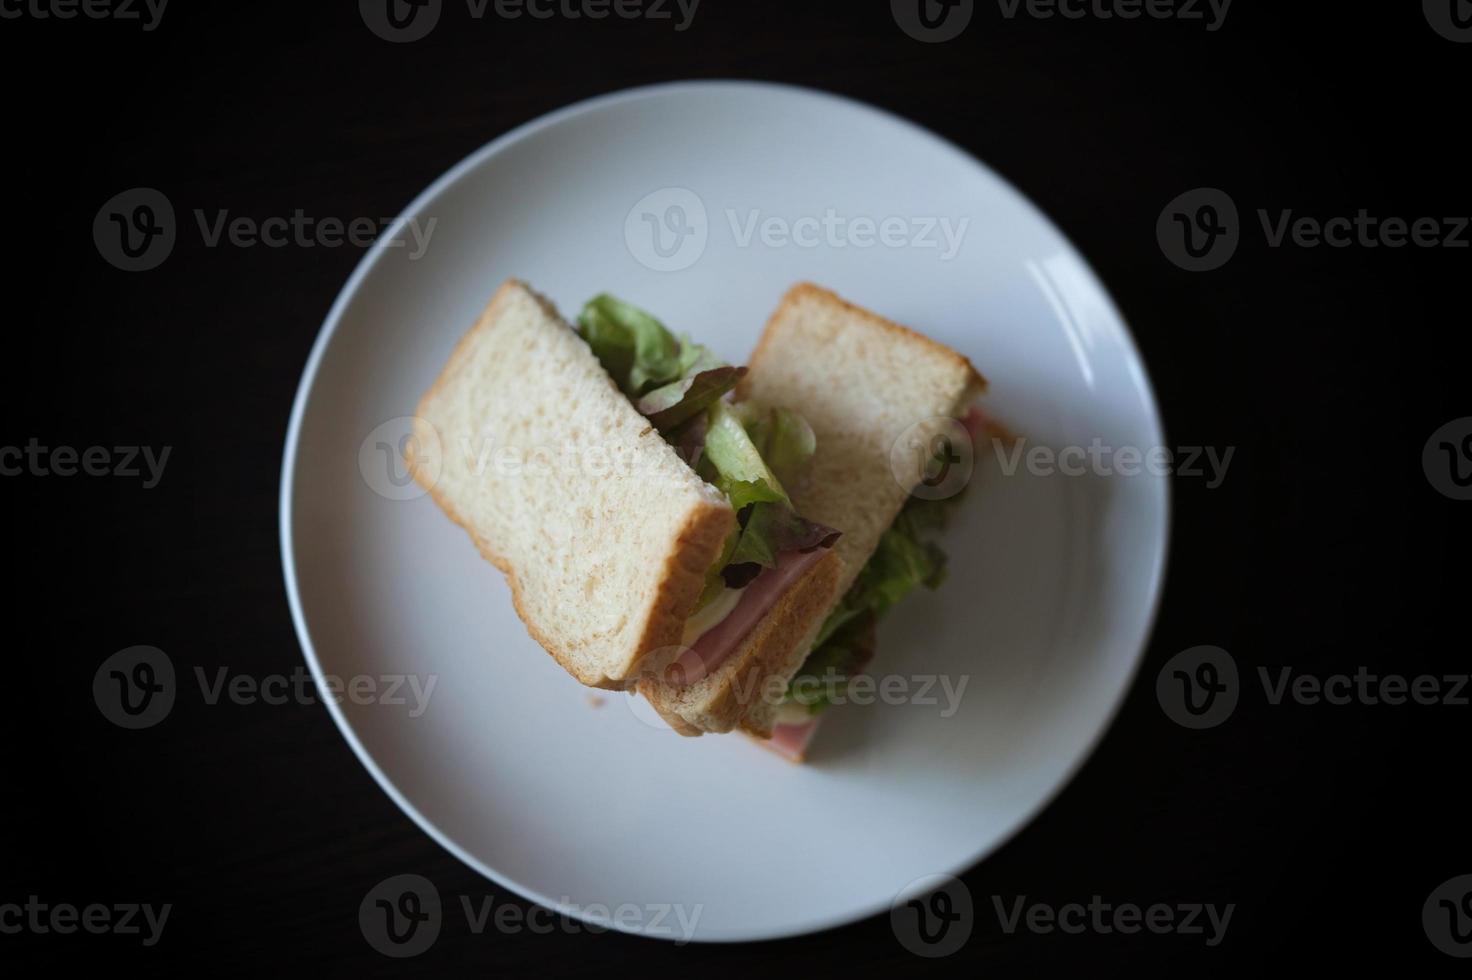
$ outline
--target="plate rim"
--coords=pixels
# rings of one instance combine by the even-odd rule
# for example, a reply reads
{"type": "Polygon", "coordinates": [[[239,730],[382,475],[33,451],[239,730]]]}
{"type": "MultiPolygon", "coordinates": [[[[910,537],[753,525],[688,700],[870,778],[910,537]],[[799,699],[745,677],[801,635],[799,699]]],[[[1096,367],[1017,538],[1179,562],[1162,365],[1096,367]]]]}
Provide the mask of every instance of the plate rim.
{"type": "MultiPolygon", "coordinates": [[[[1145,409],[1158,444],[1167,445],[1156,389],[1135,337],[1104,280],[1068,236],[1029,196],[972,152],[924,126],[890,110],[850,96],[809,86],[755,79],[723,78],[673,80],[616,90],[571,103],[520,124],[477,148],[440,175],[401,209],[380,238],[392,241],[426,204],[504,150],[561,122],[620,104],[694,91],[762,91],[783,96],[826,100],[876,115],[916,136],[945,147],[1000,183],[1060,240],[1090,276],[1119,325],[1121,340],[1138,370],[1145,409]]],[[[318,329],[293,400],[283,451],[278,507],[279,537],[284,583],[296,637],[319,692],[326,692],[326,680],[303,611],[297,575],[292,510],[300,435],[308,402],[323,360],[348,305],[387,250],[370,247],[340,289],[318,329]]],[[[1174,515],[1173,488],[1169,476],[1154,476],[1161,489],[1161,538],[1152,560],[1149,608],[1133,659],[1099,726],[1054,784],[1005,832],[945,873],[959,878],[1001,850],[1050,807],[1094,755],[1134,689],[1157,625],[1168,569],[1174,515]]],[[[398,789],[364,747],[338,702],[326,695],[320,699],[360,763],[401,811],[435,842],[474,871],[507,890],[565,916],[652,941],[674,941],[668,936],[655,936],[617,921],[590,918],[582,908],[555,900],[500,873],[447,836],[398,789]]],[[[724,935],[681,937],[680,943],[740,943],[776,940],[818,933],[868,919],[885,911],[886,903],[878,902],[853,910],[817,916],[777,930],[737,930],[724,935]]]]}

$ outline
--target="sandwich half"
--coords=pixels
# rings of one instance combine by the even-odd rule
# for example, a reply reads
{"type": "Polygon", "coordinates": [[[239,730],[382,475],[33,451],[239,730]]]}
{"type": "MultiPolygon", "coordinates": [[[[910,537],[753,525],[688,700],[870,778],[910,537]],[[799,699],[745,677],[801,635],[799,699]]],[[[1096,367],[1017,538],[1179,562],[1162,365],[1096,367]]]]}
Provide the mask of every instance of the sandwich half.
{"type": "Polygon", "coordinates": [[[985,390],[986,382],[965,357],[944,345],[850,303],[817,285],[799,284],[787,293],[764,331],[736,397],[799,406],[815,434],[816,450],[804,473],[790,488],[795,505],[810,519],[843,530],[834,548],[843,564],[837,596],[814,635],[806,636],[742,716],[741,727],[790,757],[800,759],[820,714],[844,679],[862,670],[873,649],[874,624],[891,605],[917,586],[939,584],[945,557],[928,537],[940,528],[959,494],[939,500],[911,494],[928,472],[911,458],[913,446],[948,446],[947,441],[974,436],[982,416],[971,405],[985,390]],[[806,693],[800,681],[814,680],[806,693]]]}
{"type": "Polygon", "coordinates": [[[482,555],[506,575],[518,614],[536,640],[576,679],[595,688],[630,689],[640,678],[674,672],[695,679],[707,662],[722,665],[729,684],[744,676],[745,665],[788,660],[805,636],[815,635],[840,586],[841,565],[833,546],[840,534],[799,516],[764,452],[778,457],[795,455],[779,424],[743,424],[730,393],[746,370],[722,364],[707,349],[672,334],[645,312],[603,295],[588,304],[574,329],[546,299],[515,279],[502,285],[421,401],[405,456],[412,473],[449,517],[465,529],[482,555]],[[748,434],[753,428],[765,434],[761,447],[748,434]]]}

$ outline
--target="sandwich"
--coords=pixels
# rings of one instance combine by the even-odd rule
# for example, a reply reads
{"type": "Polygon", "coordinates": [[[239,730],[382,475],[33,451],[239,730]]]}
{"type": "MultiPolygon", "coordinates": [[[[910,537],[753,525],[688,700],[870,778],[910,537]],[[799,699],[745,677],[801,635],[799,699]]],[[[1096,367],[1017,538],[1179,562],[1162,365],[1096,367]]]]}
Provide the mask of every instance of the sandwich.
{"type": "Polygon", "coordinates": [[[843,566],[838,589],[818,628],[748,701],[739,727],[792,760],[801,761],[824,710],[842,700],[847,682],[861,673],[874,653],[875,626],[895,604],[918,587],[937,588],[945,574],[946,557],[937,540],[964,494],[969,470],[943,484],[946,466],[966,453],[956,443],[1006,436],[975,404],[987,383],[966,358],[950,348],[848,302],[818,286],[802,283],[788,292],[769,321],[734,395],[740,400],[798,406],[814,434],[816,450],[803,473],[788,486],[794,506],[808,519],[843,531],[834,548],[843,566]]]}
{"type": "Polygon", "coordinates": [[[841,531],[803,516],[786,486],[808,466],[816,441],[805,419],[779,402],[746,400],[734,391],[748,374],[631,305],[604,294],[587,303],[573,325],[523,282],[511,280],[502,285],[419,403],[405,458],[414,477],[507,580],[517,612],[533,638],[576,680],[592,687],[630,691],[646,678],[678,684],[679,702],[657,702],[666,717],[689,734],[734,729],[749,706],[737,693],[804,654],[840,595],[845,573],[837,548],[841,531]]]}

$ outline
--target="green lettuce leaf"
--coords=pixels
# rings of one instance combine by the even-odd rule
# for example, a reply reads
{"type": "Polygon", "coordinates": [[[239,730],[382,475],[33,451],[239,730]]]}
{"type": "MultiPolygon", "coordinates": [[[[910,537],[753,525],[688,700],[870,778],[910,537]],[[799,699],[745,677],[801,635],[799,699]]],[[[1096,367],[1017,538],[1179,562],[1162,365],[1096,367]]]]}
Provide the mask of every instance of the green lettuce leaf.
{"type": "Polygon", "coordinates": [[[697,608],[703,607],[726,587],[743,588],[765,568],[774,568],[781,552],[831,547],[839,532],[798,516],[781,481],[796,479],[817,447],[813,431],[799,414],[784,409],[732,404],[725,398],[746,373],[746,368],[727,365],[705,347],[673,334],[651,315],[606,293],[586,303],[578,318],[579,331],[605,369],[636,406],[697,473],[724,493],[738,514],[738,524],[726,543],[724,553],[711,572],[697,608]]]}
{"type": "Polygon", "coordinates": [[[603,294],[586,303],[578,318],[580,332],[607,371],[631,398],[637,398],[650,390],[678,379],[688,355],[683,354],[681,342],[656,319],[645,311],[607,294],[603,294]]]}
{"type": "Polygon", "coordinates": [[[777,500],[790,504],[787,494],[747,432],[737,411],[724,402],[718,401],[710,406],[709,425],[706,437],[704,457],[715,477],[711,482],[730,497],[734,508],[740,509],[746,504],[762,500],[777,500]]]}
{"type": "Polygon", "coordinates": [[[812,429],[801,415],[788,409],[759,407],[748,402],[738,406],[744,426],[754,446],[779,479],[789,482],[796,480],[806,467],[816,450],[816,437],[812,429]]]}
{"type": "Polygon", "coordinates": [[[876,616],[872,613],[865,613],[850,621],[810,656],[789,683],[787,700],[805,706],[810,714],[816,715],[831,706],[831,696],[841,696],[846,690],[848,681],[861,672],[873,658],[876,646],[876,616]]]}
{"type": "Polygon", "coordinates": [[[711,350],[684,337],[678,339],[659,321],[647,312],[605,293],[586,303],[578,318],[580,335],[586,340],[601,364],[636,406],[667,437],[733,389],[747,370],[725,364],[711,350]]]}
{"type": "Polygon", "coordinates": [[[731,588],[743,587],[764,568],[776,568],[778,555],[784,551],[809,551],[819,547],[831,547],[839,532],[798,516],[782,484],[753,439],[748,421],[753,417],[766,426],[757,430],[769,447],[781,441],[785,460],[795,463],[800,457],[805,434],[812,434],[806,423],[789,412],[755,413],[750,407],[736,408],[719,401],[710,407],[704,458],[711,482],[725,493],[740,516],[740,535],[723,575],[731,588]]]}
{"type": "Polygon", "coordinates": [[[702,370],[650,391],[638,400],[636,407],[662,434],[666,434],[698,415],[736,386],[747,370],[743,367],[720,366],[702,370]]]}
{"type": "Polygon", "coordinates": [[[773,557],[784,550],[805,552],[824,547],[831,547],[840,535],[832,529],[801,517],[790,506],[777,502],[764,502],[754,506],[746,519],[742,537],[731,559],[732,563],[744,561],[758,561],[768,568],[776,563],[762,561],[756,556],[765,554],[773,557]]]}
{"type": "MultiPolygon", "coordinates": [[[[776,568],[778,550],[773,541],[762,533],[759,526],[753,526],[748,518],[748,526],[743,528],[733,552],[723,573],[729,585],[736,582],[747,583],[759,573],[762,568],[776,568]]],[[[753,507],[753,513],[770,510],[772,505],[764,504],[753,507]]]]}
{"type": "Polygon", "coordinates": [[[787,499],[779,488],[774,488],[764,480],[728,480],[718,473],[714,482],[726,495],[733,508],[739,512],[752,505],[768,503],[787,504],[787,499]]]}
{"type": "Polygon", "coordinates": [[[728,365],[705,346],[693,343],[686,335],[680,337],[680,354],[678,367],[680,376],[684,377],[728,365]]]}

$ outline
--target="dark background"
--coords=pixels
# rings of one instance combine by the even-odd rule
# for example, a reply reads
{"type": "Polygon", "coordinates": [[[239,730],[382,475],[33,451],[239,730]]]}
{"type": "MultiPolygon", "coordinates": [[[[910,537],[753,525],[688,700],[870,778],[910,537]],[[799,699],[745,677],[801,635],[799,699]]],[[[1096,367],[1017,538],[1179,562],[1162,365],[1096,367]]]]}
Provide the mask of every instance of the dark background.
{"type": "Polygon", "coordinates": [[[1435,493],[1420,469],[1429,434],[1468,409],[1466,249],[1268,248],[1254,211],[1414,217],[1468,215],[1465,100],[1472,50],[1436,35],[1417,4],[1316,5],[1238,1],[1215,33],[1198,21],[1006,19],[988,2],[956,41],[922,45],[899,31],[887,3],[704,0],[688,32],[661,21],[472,20],[455,0],[427,40],[394,46],[368,32],[354,3],[172,3],[154,32],[125,21],[0,19],[10,233],[4,236],[6,370],[0,444],[173,446],[164,480],[1,478],[12,580],[5,594],[10,631],[0,901],[174,903],[158,946],[122,936],[0,935],[0,967],[94,961],[127,972],[548,975],[908,974],[937,969],[1008,975],[1237,974],[1250,965],[1389,967],[1428,977],[1467,971],[1430,945],[1419,917],[1431,890],[1472,867],[1464,798],[1468,772],[1465,706],[1269,706],[1254,678],[1258,666],[1316,672],[1466,673],[1468,507],[1435,493]],[[1145,352],[1173,444],[1238,448],[1222,488],[1178,478],[1168,587],[1140,679],[1116,724],[1081,774],[1038,820],[965,879],[979,910],[970,944],[946,961],[923,961],[901,948],[884,917],[777,944],[681,948],[620,935],[471,934],[455,915],[426,955],[396,963],[371,950],[357,928],[357,903],[376,881],[405,870],[429,876],[443,894],[513,898],[445,854],[378,790],[321,707],[181,703],[158,728],[127,733],[103,719],[89,694],[93,673],[109,653],[139,643],[164,648],[179,669],[289,675],[303,663],[287,610],[277,543],[277,492],[288,411],[310,347],[330,303],[362,254],[360,248],[209,248],[187,233],[160,269],[128,275],[101,260],[90,230],[103,201],[132,186],[162,189],[185,217],[195,207],[246,215],[391,216],[449,166],[508,129],[579,99],[629,86],[696,77],[776,79],[843,93],[900,113],[957,142],[1008,177],[1061,225],[1108,284],[1145,352]],[[989,896],[1087,902],[1096,893],[1113,902],[1237,904],[1224,944],[1207,949],[1201,937],[1003,934],[989,896]],[[1210,732],[1172,724],[1155,701],[1154,678],[1173,653],[1204,642],[1230,649],[1250,682],[1234,718],[1210,732]],[[1156,216],[1175,195],[1203,185],[1226,189],[1243,211],[1243,246],[1222,270],[1189,274],[1166,261],[1155,239],[1156,216]]]}

